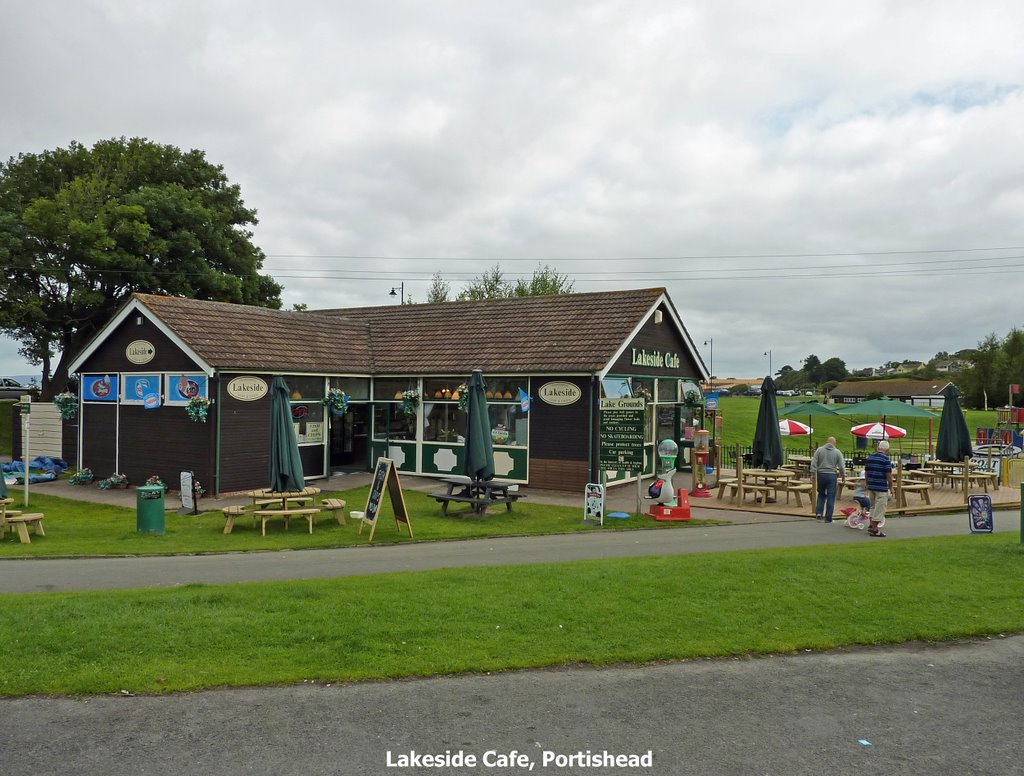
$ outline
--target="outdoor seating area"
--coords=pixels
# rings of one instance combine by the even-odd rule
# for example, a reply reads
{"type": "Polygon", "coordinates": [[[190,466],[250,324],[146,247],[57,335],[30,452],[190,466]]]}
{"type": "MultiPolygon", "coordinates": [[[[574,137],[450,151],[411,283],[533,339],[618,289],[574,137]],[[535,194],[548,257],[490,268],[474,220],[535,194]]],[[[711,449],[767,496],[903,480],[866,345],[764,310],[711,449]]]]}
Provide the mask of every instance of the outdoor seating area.
{"type": "Polygon", "coordinates": [[[242,505],[227,506],[222,509],[226,520],[223,533],[231,534],[238,517],[252,516],[254,528],[258,523],[262,535],[266,536],[266,523],[276,518],[282,519],[286,531],[292,518],[299,518],[307,520],[309,533],[313,534],[316,517],[323,512],[331,513],[337,518],[340,525],[346,525],[343,512],[345,501],[338,499],[325,499],[321,505],[317,506],[316,501],[322,491],[316,487],[306,487],[301,490],[276,492],[270,489],[262,489],[251,491],[246,494],[252,501],[251,510],[242,505]]]}

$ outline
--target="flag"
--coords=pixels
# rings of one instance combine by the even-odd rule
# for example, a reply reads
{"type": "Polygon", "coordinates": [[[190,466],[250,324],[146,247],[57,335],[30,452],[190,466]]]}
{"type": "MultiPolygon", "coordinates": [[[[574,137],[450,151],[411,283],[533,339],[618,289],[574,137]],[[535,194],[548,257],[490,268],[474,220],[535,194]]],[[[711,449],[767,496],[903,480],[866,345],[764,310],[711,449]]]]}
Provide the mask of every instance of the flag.
{"type": "Polygon", "coordinates": [[[518,388],[518,397],[522,411],[525,412],[529,412],[531,403],[530,397],[528,395],[522,388],[518,388]]]}
{"type": "Polygon", "coordinates": [[[1012,384],[1010,385],[1011,393],[1014,394],[1019,394],[1020,392],[1020,385],[1018,384],[1012,384]]]}

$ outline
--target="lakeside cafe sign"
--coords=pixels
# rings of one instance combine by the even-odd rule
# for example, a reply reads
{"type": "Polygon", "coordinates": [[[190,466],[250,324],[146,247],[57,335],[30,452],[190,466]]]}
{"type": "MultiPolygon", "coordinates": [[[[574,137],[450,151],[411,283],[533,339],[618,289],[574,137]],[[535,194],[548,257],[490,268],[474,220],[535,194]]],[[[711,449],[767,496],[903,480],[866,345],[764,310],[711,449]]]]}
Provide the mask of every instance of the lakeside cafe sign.
{"type": "Polygon", "coordinates": [[[255,401],[260,399],[267,395],[269,388],[267,382],[261,378],[256,376],[242,376],[234,378],[228,382],[226,390],[229,396],[240,401],[255,401]]]}

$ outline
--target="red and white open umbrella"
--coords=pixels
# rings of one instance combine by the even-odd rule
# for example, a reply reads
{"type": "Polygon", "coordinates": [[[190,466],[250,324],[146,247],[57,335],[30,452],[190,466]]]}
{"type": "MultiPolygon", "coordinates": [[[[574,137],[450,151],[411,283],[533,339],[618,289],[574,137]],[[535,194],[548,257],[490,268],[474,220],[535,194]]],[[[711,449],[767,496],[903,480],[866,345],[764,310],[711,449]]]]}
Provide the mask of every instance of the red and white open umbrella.
{"type": "Polygon", "coordinates": [[[905,437],[907,432],[903,428],[889,424],[880,422],[876,422],[858,425],[851,428],[851,434],[858,436],[877,440],[888,439],[895,439],[905,437]]]}
{"type": "Polygon", "coordinates": [[[813,433],[813,428],[800,422],[786,418],[779,421],[780,435],[806,435],[813,433]]]}

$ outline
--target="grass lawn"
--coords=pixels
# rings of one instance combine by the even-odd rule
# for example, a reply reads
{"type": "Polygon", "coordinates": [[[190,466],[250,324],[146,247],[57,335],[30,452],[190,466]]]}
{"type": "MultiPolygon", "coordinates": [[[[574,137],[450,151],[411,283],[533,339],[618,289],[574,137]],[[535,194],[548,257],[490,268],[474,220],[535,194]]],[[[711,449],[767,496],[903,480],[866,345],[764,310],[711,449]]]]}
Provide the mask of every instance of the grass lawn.
{"type": "Polygon", "coordinates": [[[291,683],[309,679],[334,682],[584,664],[600,665],[736,655],[752,655],[920,640],[939,640],[1024,631],[1024,552],[1011,533],[766,551],[575,562],[566,564],[434,571],[329,580],[104,592],[0,595],[0,641],[9,657],[0,676],[0,694],[157,693],[215,687],[291,683]]]}
{"type": "MultiPolygon", "coordinates": [[[[44,495],[45,484],[30,491],[30,507],[22,508],[20,491],[12,492],[16,509],[45,513],[46,537],[32,537],[31,545],[20,544],[12,533],[0,541],[0,558],[17,557],[162,554],[324,548],[367,543],[368,527],[359,536],[359,525],[350,519],[346,526],[340,526],[328,511],[318,518],[314,534],[309,534],[305,520],[294,521],[287,532],[279,519],[268,523],[265,537],[248,517],[239,518],[231,535],[223,535],[225,520],[219,509],[196,516],[179,515],[170,510],[165,516],[165,535],[140,534],[136,530],[136,510],[44,495]]],[[[529,535],[637,528],[684,529],[689,526],[716,524],[722,521],[692,519],[690,523],[662,523],[635,516],[627,520],[606,520],[604,528],[582,525],[582,496],[579,507],[563,507],[521,500],[509,512],[503,506],[491,508],[486,516],[456,515],[462,508],[456,505],[446,518],[440,514],[440,505],[426,494],[410,490],[404,492],[415,540],[438,540],[507,535],[529,535]]],[[[374,544],[412,541],[404,526],[399,534],[389,500],[385,497],[374,536],[374,544]]],[[[347,511],[364,509],[368,494],[368,486],[330,494],[347,500],[347,511]]]]}

